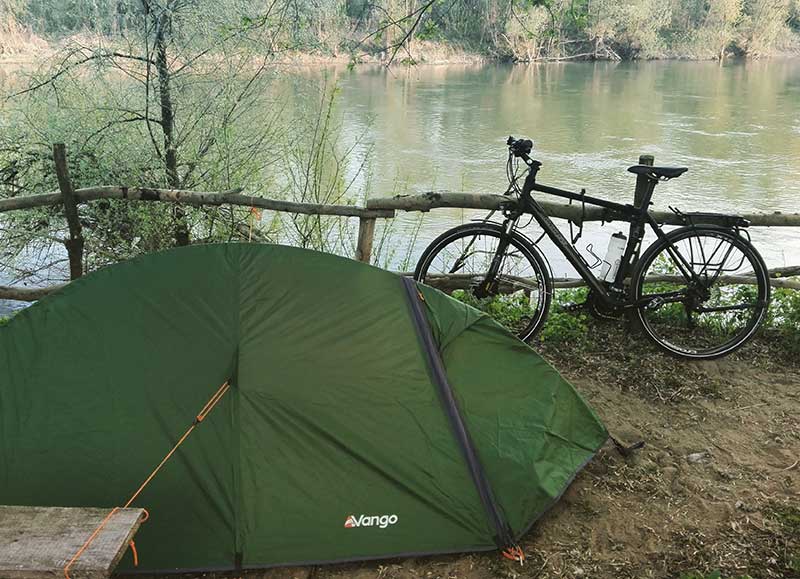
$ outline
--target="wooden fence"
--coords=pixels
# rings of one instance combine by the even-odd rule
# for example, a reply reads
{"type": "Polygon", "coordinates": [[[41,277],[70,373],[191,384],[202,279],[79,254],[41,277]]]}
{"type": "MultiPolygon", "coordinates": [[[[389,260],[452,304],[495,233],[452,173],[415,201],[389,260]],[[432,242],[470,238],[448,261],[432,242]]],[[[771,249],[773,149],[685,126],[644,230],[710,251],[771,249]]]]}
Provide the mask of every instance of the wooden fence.
{"type": "MultiPolygon", "coordinates": [[[[77,205],[103,199],[115,199],[136,202],[158,202],[192,206],[234,206],[264,209],[283,213],[359,218],[359,225],[355,259],[369,263],[372,251],[376,220],[394,218],[397,211],[418,211],[425,212],[438,208],[451,208],[499,210],[514,202],[510,197],[493,194],[452,193],[440,191],[412,195],[369,199],[364,206],[299,203],[243,194],[242,189],[220,192],[207,192],[116,186],[102,186],[79,189],[73,188],[67,165],[66,151],[63,144],[57,144],[52,147],[60,191],[44,194],[0,199],[0,213],[50,206],[63,205],[69,236],[64,242],[69,259],[71,280],[83,274],[83,249],[84,243],[77,205]]],[[[549,216],[574,222],[589,221],[613,221],[617,216],[605,209],[593,207],[582,208],[580,204],[569,205],[562,203],[539,201],[549,216]]],[[[800,226],[800,213],[775,213],[746,213],[742,215],[755,227],[800,226]]],[[[28,288],[12,286],[0,286],[0,299],[23,301],[34,301],[60,288],[63,284],[42,288],[28,288]]],[[[800,266],[770,271],[775,286],[800,290],[800,282],[784,278],[800,275],[800,266]]],[[[682,221],[675,213],[654,211],[653,216],[661,223],[669,225],[681,225],[682,221]]],[[[581,280],[562,280],[556,287],[575,287],[581,280]]],[[[644,181],[639,177],[633,200],[638,199],[644,186],[644,181]]],[[[652,165],[653,157],[641,156],[640,163],[652,165]]]]}

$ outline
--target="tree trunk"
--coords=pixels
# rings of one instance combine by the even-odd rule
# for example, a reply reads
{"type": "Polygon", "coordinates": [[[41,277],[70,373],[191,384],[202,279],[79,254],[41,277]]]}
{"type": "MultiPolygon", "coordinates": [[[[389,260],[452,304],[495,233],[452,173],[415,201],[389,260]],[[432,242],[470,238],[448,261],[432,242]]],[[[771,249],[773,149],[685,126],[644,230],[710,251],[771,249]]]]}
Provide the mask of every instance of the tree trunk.
{"type": "Polygon", "coordinates": [[[70,279],[75,280],[83,275],[83,257],[84,239],[82,235],[82,228],[79,218],[76,199],[68,168],[65,145],[61,143],[53,145],[53,154],[56,172],[65,210],[65,214],[68,225],[69,237],[64,243],[67,250],[70,267],[70,279]]]}
{"type": "MultiPolygon", "coordinates": [[[[164,159],[167,183],[170,188],[179,189],[181,185],[178,170],[178,159],[175,141],[175,115],[173,103],[171,96],[171,74],[169,68],[167,50],[168,38],[172,25],[170,7],[168,4],[158,15],[154,15],[156,35],[155,34],[156,65],[158,81],[161,116],[161,125],[164,138],[164,159]]],[[[174,210],[175,224],[174,234],[176,245],[182,246],[188,245],[190,241],[185,212],[182,207],[176,206],[174,210]]]]}

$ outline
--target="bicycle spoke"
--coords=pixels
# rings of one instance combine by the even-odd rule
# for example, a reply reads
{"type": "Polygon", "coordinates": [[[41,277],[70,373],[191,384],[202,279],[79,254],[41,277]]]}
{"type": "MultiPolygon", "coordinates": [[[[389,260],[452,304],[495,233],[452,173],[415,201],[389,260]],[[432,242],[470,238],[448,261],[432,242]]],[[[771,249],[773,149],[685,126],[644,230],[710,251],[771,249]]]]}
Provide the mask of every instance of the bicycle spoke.
{"type": "Polygon", "coordinates": [[[765,304],[764,294],[768,294],[768,282],[753,273],[765,271],[757,256],[746,243],[733,233],[714,230],[688,230],[665,245],[654,255],[650,257],[640,276],[638,294],[639,317],[648,334],[672,352],[695,357],[713,357],[736,347],[749,337],[762,318],[765,304]],[[684,265],[690,266],[691,276],[685,276],[684,265]]]}
{"type": "Polygon", "coordinates": [[[543,321],[550,295],[544,284],[544,267],[532,259],[518,242],[501,241],[501,231],[474,225],[464,229],[464,233],[431,250],[431,255],[422,258],[424,276],[417,279],[449,293],[454,297],[488,313],[498,321],[523,337],[528,337],[543,321]]]}

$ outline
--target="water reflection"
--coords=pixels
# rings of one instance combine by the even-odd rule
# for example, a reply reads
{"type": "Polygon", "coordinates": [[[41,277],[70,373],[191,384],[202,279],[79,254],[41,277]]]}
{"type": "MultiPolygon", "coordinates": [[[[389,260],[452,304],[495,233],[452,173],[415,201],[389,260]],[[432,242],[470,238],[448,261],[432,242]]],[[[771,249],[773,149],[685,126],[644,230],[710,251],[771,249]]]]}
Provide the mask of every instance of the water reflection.
{"type": "MultiPolygon", "coordinates": [[[[342,91],[339,101],[348,139],[366,133],[374,148],[371,177],[356,181],[368,196],[383,196],[402,186],[410,192],[439,188],[458,191],[501,192],[505,189],[503,141],[508,134],[534,138],[537,157],[544,162],[541,181],[623,201],[630,200],[635,178],[624,170],[643,153],[655,154],[657,163],[690,166],[690,173],[656,190],[655,207],[678,206],[685,210],[746,211],[797,211],[800,188],[797,177],[800,154],[800,62],[785,60],[730,64],[678,62],[553,64],[525,66],[442,66],[390,71],[378,69],[306,71],[306,77],[335,79],[342,91]]],[[[754,237],[771,266],[800,261],[800,231],[777,228],[755,231],[754,237]]],[[[438,210],[426,216],[417,244],[419,249],[444,228],[473,216],[473,212],[438,210]]],[[[613,228],[600,235],[593,226],[586,237],[600,247],[613,228]]],[[[395,226],[411,232],[416,218],[405,216],[395,226]]]]}

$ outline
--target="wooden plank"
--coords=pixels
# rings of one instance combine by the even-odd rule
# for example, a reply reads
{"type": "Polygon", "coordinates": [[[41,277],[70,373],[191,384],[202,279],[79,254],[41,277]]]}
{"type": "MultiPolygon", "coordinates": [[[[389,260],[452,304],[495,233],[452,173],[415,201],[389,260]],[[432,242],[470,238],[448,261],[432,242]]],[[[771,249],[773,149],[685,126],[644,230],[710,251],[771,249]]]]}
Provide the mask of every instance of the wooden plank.
{"type": "MultiPolygon", "coordinates": [[[[0,579],[32,579],[53,578],[64,579],[64,568],[111,511],[107,508],[42,507],[0,506],[0,579]]],[[[140,524],[143,512],[140,508],[119,509],[69,571],[72,579],[104,579],[109,577],[125,552],[140,524]]]]}

